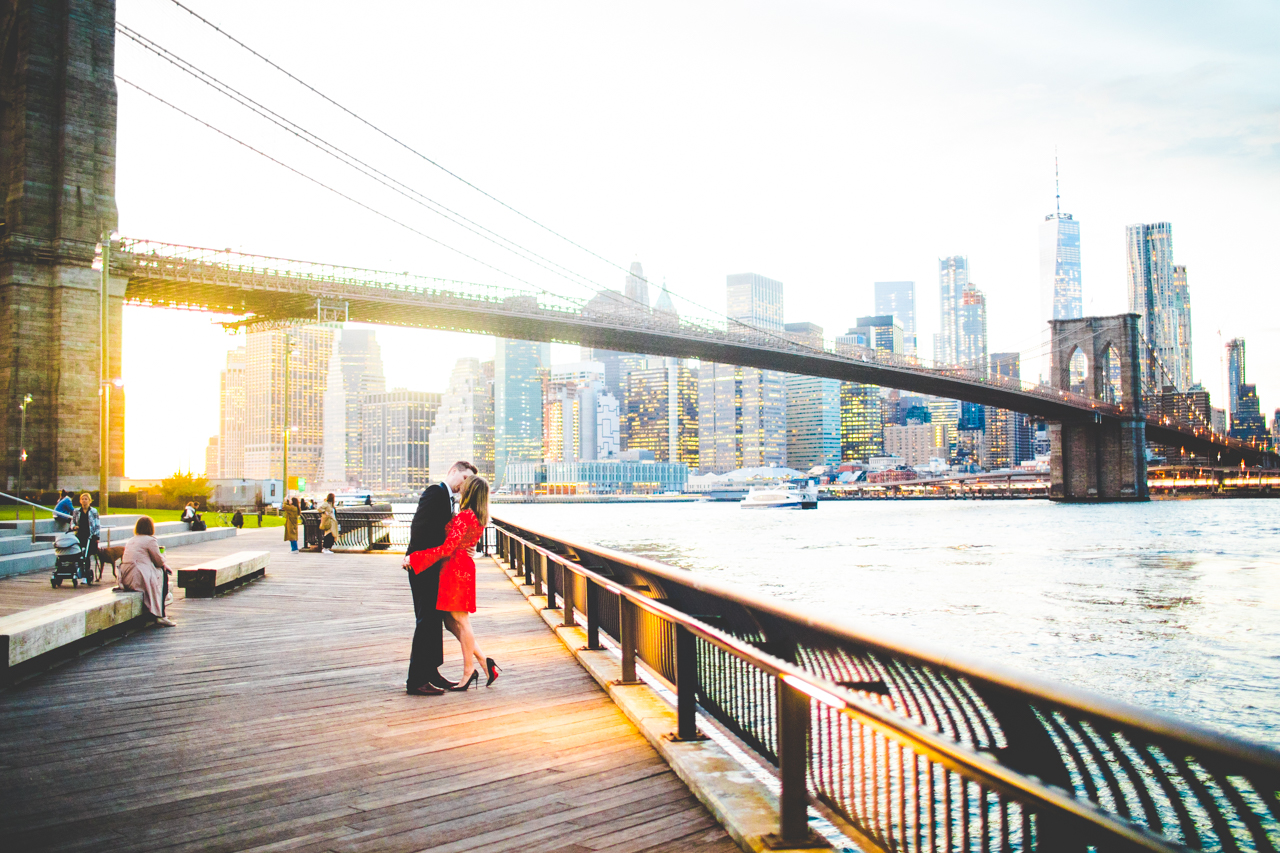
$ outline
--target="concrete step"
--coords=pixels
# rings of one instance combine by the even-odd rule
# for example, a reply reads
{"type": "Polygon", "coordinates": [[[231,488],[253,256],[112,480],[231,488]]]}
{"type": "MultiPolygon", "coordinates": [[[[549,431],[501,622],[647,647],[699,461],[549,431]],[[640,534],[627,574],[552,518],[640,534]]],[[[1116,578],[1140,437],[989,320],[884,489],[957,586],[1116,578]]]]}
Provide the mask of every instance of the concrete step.
{"type": "MultiPolygon", "coordinates": [[[[44,534],[54,534],[67,530],[67,523],[59,521],[47,516],[47,511],[37,510],[36,529],[37,535],[44,534]]],[[[111,514],[100,518],[100,527],[105,528],[109,527],[113,529],[124,528],[131,530],[142,514],[131,514],[121,515],[111,514]]],[[[29,537],[31,529],[31,523],[29,518],[0,522],[0,531],[12,531],[16,533],[26,533],[29,537]]],[[[165,522],[165,524],[177,524],[182,522],[165,522]]]]}
{"type": "MultiPolygon", "coordinates": [[[[51,570],[56,562],[56,556],[51,546],[46,543],[37,543],[47,546],[40,550],[0,555],[0,577],[4,577],[31,572],[51,570]]],[[[204,531],[193,532],[184,529],[159,535],[157,539],[166,549],[185,546],[202,542],[233,537],[237,532],[235,528],[210,528],[204,531]]],[[[112,546],[124,545],[131,537],[125,536],[117,537],[113,535],[111,542],[112,546]]],[[[99,540],[101,545],[106,546],[106,535],[99,540]]],[[[185,528],[185,524],[173,521],[178,527],[185,528]]]]}
{"type": "Polygon", "coordinates": [[[37,541],[33,543],[29,535],[23,536],[0,536],[0,556],[4,555],[25,553],[52,549],[52,535],[45,539],[46,534],[37,534],[37,541]]]}

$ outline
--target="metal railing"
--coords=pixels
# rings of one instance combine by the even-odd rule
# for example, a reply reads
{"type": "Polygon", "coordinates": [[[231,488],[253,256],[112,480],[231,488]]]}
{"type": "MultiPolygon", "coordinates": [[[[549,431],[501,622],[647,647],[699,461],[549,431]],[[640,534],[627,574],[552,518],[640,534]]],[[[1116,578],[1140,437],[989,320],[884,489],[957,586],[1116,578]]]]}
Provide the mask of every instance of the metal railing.
{"type": "Polygon", "coordinates": [[[1156,850],[1275,851],[1280,844],[1280,752],[1047,681],[887,641],[807,615],[793,606],[755,596],[660,563],[547,535],[496,518],[498,554],[573,625],[585,613],[589,648],[600,648],[600,631],[614,638],[622,650],[622,681],[634,681],[640,664],[677,693],[678,739],[697,738],[696,713],[699,707],[777,768],[781,783],[779,834],[788,842],[804,841],[811,804],[862,846],[883,851],[1067,851],[1156,850]]]}
{"type": "MultiPolygon", "coordinates": [[[[344,550],[387,550],[402,551],[407,547],[413,513],[398,513],[391,510],[375,509],[339,508],[335,511],[340,533],[335,539],[335,547],[344,550]]],[[[323,537],[320,527],[320,512],[313,510],[305,510],[300,513],[300,547],[320,547],[323,537]]]]}

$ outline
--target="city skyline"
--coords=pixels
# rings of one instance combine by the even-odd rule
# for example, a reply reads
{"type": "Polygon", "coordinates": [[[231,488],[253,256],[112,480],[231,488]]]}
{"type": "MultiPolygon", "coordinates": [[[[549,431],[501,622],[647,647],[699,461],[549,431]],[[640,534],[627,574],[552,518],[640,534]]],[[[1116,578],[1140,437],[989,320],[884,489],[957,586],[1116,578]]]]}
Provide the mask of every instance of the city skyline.
{"type": "MultiPolygon", "coordinates": [[[[838,332],[869,311],[875,280],[916,280],[920,350],[937,327],[936,304],[927,296],[936,258],[965,253],[988,300],[991,351],[1025,351],[1040,324],[1037,229],[1053,206],[1052,151],[1060,151],[1065,181],[1063,204],[1081,223],[1085,314],[1125,311],[1124,226],[1137,222],[1172,221],[1179,231],[1178,260],[1194,272],[1193,289],[1223,296],[1194,303],[1195,372],[1218,401],[1225,394],[1216,332],[1252,340],[1252,377],[1269,411],[1280,388],[1280,346],[1266,312],[1246,310],[1266,269],[1265,257],[1238,248],[1264,245],[1279,224],[1270,204],[1280,177],[1268,152],[1263,108],[1274,90],[1276,11],[1258,6],[1171,12],[1158,27],[1136,26],[1131,11],[1087,5],[1067,11],[1006,9],[982,3],[962,15],[939,4],[924,12],[801,4],[786,10],[704,8],[685,14],[679,34],[662,25],[666,9],[618,10],[584,18],[573,5],[552,4],[536,17],[514,8],[480,24],[476,11],[407,9],[404,31],[451,31],[454,41],[433,38],[424,66],[403,65],[395,48],[387,51],[392,75],[446,81],[425,93],[430,108],[389,128],[452,168],[623,267],[635,256],[644,258],[651,300],[664,277],[673,296],[708,304],[730,269],[761,269],[789,283],[786,322],[816,319],[838,332]],[[598,88],[632,94],[624,113],[607,106],[580,118],[538,110],[536,93],[568,87],[594,102],[598,88]],[[504,66],[494,58],[524,56],[539,42],[529,78],[482,116],[470,109],[504,66]],[[748,43],[774,43],[771,62],[757,69],[722,61],[725,29],[748,43]],[[624,118],[649,127],[684,122],[676,144],[653,133],[602,132],[624,118]],[[620,41],[664,61],[623,65],[595,47],[620,41]],[[941,31],[966,33],[965,56],[977,45],[999,47],[979,62],[954,62],[959,46],[941,31]],[[889,75],[869,90],[854,84],[888,58],[913,72],[889,75]],[[944,184],[966,201],[963,215],[931,215],[944,184]],[[598,71],[583,81],[575,62],[542,62],[548,44],[566,57],[587,55],[598,71]],[[759,116],[774,116],[759,133],[726,146],[728,129],[759,116]],[[709,114],[691,110],[692,101],[710,84],[725,96],[709,114]],[[516,152],[503,129],[513,119],[531,131],[516,152]],[[929,128],[941,117],[956,131],[944,145],[929,128]],[[894,132],[867,136],[844,131],[871,122],[894,132]],[[854,151],[836,155],[829,140],[853,138],[854,151]],[[705,40],[710,52],[686,50],[686,40],[705,40]],[[793,162],[785,180],[769,163],[793,162]],[[821,107],[829,98],[847,105],[835,111],[821,107]],[[798,104],[780,92],[807,92],[798,104]],[[1121,37],[1129,50],[1106,48],[1121,37]]],[[[168,150],[145,129],[179,120],[123,90],[120,111],[119,205],[122,233],[486,281],[498,278],[347,208],[193,125],[180,150],[168,150]],[[154,175],[181,173],[195,160],[203,167],[183,180],[208,203],[174,213],[169,186],[154,175]],[[290,214],[281,218],[278,204],[245,205],[244,198],[288,199],[290,214]]],[[[214,433],[213,397],[222,352],[233,344],[204,317],[127,309],[126,326],[213,356],[178,376],[126,342],[127,412],[179,406],[202,424],[195,432],[214,433]]],[[[314,59],[343,40],[306,19],[233,1],[205,11],[309,80],[349,101],[365,84],[364,71],[328,69],[314,59]]],[[[490,357],[491,340],[393,330],[383,336],[389,386],[445,387],[454,353],[490,357]]],[[[162,41],[181,41],[257,93],[256,71],[152,4],[121,5],[122,18],[162,41]]],[[[137,474],[162,473],[203,455],[203,439],[161,441],[162,430],[130,416],[126,469],[137,474]]],[[[160,91],[237,130],[245,121],[206,95],[167,81],[160,91]]],[[[119,73],[147,82],[156,71],[134,47],[120,47],[119,73]]],[[[374,99],[367,110],[378,124],[391,112],[388,101],[374,99]]],[[[405,216],[452,241],[418,208],[405,216]]],[[[615,289],[617,269],[587,273],[615,289]]],[[[336,138],[362,151],[366,142],[353,134],[336,138]]],[[[265,95],[273,105],[287,92],[269,88],[265,95]]],[[[278,145],[254,132],[247,141],[278,145]]],[[[299,118],[312,125],[309,102],[299,118]]]]}

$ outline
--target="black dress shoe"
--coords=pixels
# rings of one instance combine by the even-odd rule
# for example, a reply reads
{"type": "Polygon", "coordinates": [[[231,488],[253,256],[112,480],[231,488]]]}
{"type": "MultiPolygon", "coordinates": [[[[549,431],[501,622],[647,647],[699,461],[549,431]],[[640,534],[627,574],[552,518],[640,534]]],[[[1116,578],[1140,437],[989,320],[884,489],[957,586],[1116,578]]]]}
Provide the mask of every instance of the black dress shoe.
{"type": "Polygon", "coordinates": [[[458,682],[451,681],[438,674],[428,677],[427,684],[445,690],[451,690],[457,687],[458,682]]]}
{"type": "Polygon", "coordinates": [[[430,684],[425,684],[415,688],[411,687],[406,689],[407,694],[421,696],[437,696],[444,695],[445,690],[430,684]]]}

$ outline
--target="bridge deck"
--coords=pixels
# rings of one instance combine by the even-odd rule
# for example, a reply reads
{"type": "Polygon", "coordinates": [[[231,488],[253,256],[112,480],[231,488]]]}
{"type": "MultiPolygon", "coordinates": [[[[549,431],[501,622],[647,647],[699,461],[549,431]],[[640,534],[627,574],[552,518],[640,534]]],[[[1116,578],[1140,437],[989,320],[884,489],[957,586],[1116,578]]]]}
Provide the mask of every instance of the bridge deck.
{"type": "MultiPolygon", "coordinates": [[[[505,669],[493,688],[439,697],[410,697],[402,690],[413,612],[399,558],[382,555],[291,555],[275,529],[193,547],[184,564],[250,546],[274,551],[266,579],[214,599],[178,599],[172,610],[177,629],[147,629],[0,693],[0,831],[7,849],[123,851],[456,851],[471,850],[588,851],[737,850],[730,839],[491,564],[481,563],[475,626],[485,648],[505,669]]],[[[456,644],[449,638],[445,654],[456,671],[456,644]]]]}

